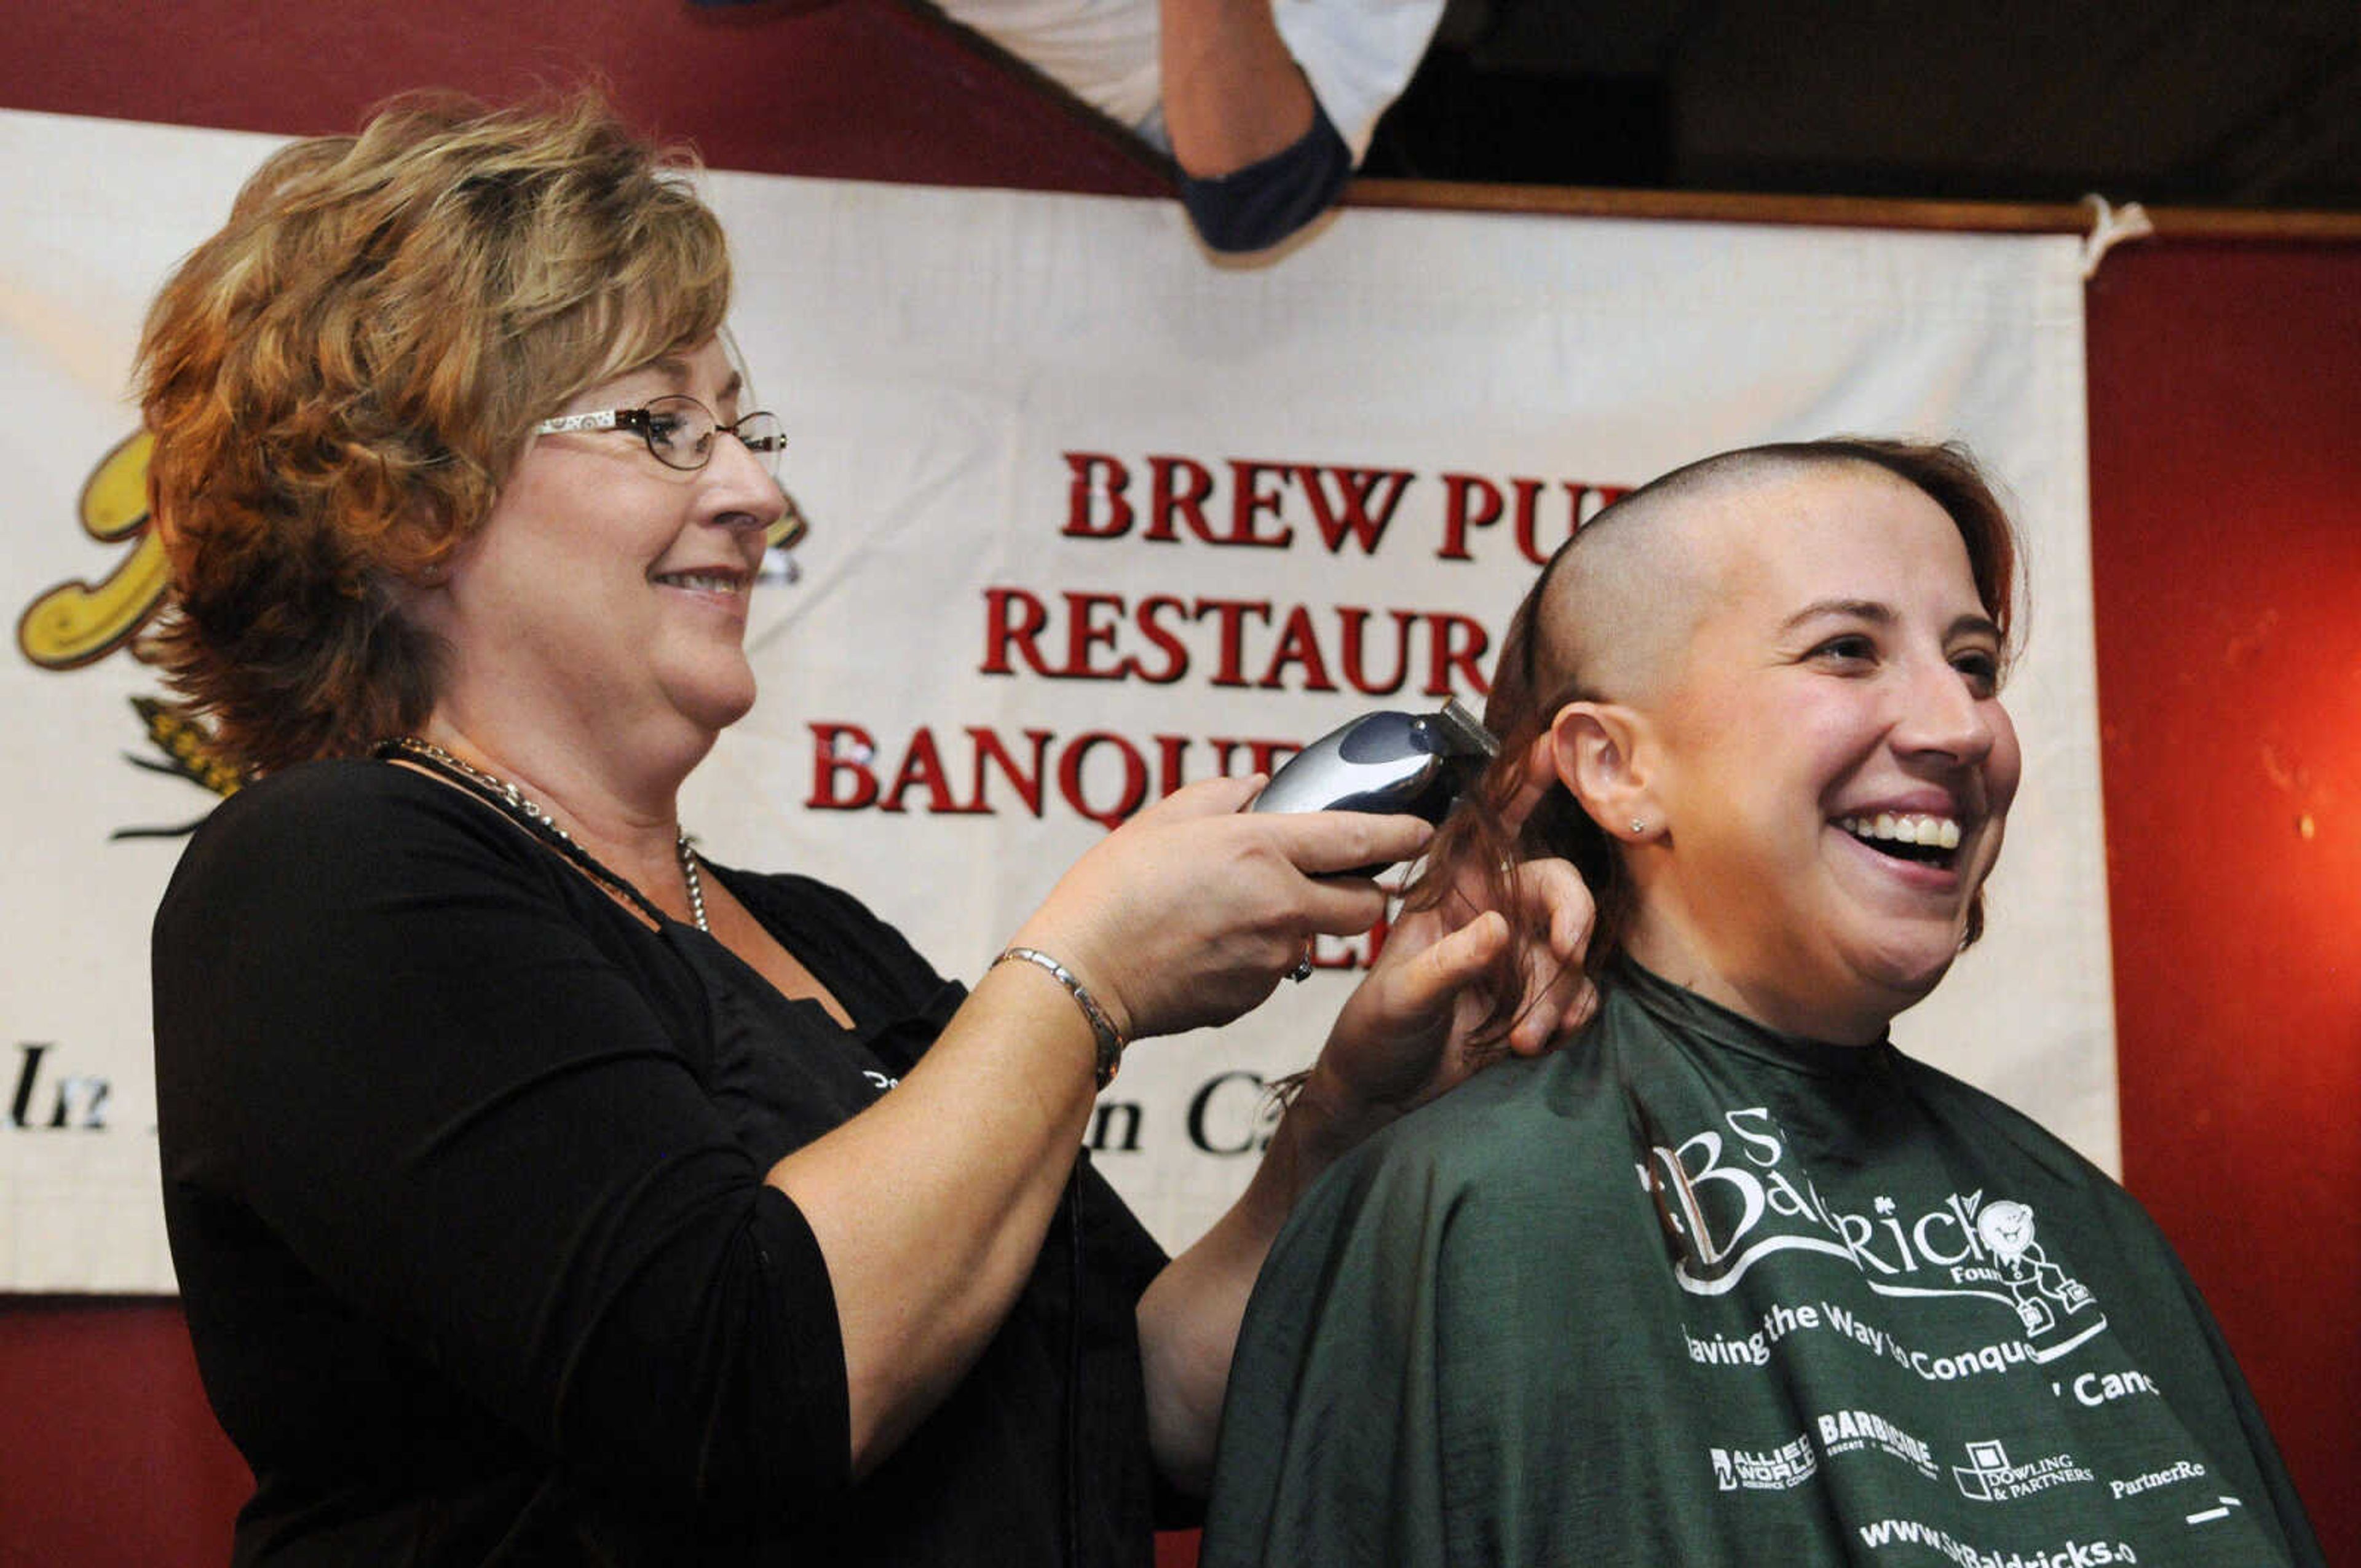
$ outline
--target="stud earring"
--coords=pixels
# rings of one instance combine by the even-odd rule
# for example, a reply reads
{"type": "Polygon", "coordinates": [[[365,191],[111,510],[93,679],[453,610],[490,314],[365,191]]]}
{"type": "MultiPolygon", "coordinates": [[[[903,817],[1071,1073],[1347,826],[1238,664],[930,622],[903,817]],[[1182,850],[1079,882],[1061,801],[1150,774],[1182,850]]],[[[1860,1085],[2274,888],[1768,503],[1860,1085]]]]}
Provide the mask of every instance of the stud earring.
{"type": "Polygon", "coordinates": [[[1634,817],[1631,823],[1631,831],[1635,835],[1644,835],[1649,828],[1645,819],[1634,817]]]}

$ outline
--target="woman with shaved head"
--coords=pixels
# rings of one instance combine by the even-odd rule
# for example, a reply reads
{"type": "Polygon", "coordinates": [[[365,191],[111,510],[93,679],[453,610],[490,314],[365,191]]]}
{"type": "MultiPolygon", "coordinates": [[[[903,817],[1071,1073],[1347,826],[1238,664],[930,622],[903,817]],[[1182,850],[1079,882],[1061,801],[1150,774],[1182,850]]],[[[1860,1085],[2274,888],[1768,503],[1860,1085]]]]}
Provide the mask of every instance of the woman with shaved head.
{"type": "MultiPolygon", "coordinates": [[[[2024,1116],[1893,1047],[1886,1032],[1974,938],[2022,762],[2001,691],[2012,645],[2017,555],[2005,513],[1960,448],[1838,440],[1731,452],[1675,471],[1605,510],[1553,559],[1514,618],[1486,718],[1505,743],[1481,805],[1445,827],[1422,884],[1431,904],[1534,852],[1573,861],[1598,896],[1586,963],[1604,1000],[1586,1029],[1555,1056],[1505,1063],[1359,1148],[1300,1204],[1262,1273],[1232,1365],[1205,1563],[1919,1564],[2318,1563],[2319,1550],[2236,1366],[2163,1237],[2120,1187],[2024,1116]]],[[[1503,957],[1489,1031],[1510,1028],[1521,987],[1503,957]]]]}

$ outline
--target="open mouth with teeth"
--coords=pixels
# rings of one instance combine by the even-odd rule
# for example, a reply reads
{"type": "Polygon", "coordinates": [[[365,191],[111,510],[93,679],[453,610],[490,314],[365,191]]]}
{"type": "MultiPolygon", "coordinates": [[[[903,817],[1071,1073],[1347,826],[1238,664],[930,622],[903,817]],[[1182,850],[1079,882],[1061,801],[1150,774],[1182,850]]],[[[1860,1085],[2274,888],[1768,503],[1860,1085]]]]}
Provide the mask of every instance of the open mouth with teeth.
{"type": "Polygon", "coordinates": [[[661,585],[707,592],[735,593],[741,590],[743,581],[738,575],[720,571],[691,571],[660,574],[653,580],[661,585]]]}
{"type": "Polygon", "coordinates": [[[1949,867],[1962,839],[1959,821],[1940,816],[1880,814],[1839,818],[1837,826],[1872,849],[1890,857],[1920,864],[1949,867]]]}

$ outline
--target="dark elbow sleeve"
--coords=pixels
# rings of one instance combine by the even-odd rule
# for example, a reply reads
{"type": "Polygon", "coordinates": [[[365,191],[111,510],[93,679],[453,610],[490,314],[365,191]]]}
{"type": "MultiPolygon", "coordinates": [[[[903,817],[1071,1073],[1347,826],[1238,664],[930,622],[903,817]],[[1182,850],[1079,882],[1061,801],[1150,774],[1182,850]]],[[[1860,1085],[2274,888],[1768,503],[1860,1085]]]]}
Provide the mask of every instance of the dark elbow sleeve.
{"type": "Polygon", "coordinates": [[[766,1186],[728,1238],[686,1235],[679,1267],[668,1258],[645,1270],[565,1390],[558,1435],[559,1451],[676,1508],[691,1508],[716,1520],[790,1518],[826,1507],[851,1485],[849,1403],[835,1300],[817,1240],[789,1198],[766,1186]]]}
{"type": "Polygon", "coordinates": [[[799,1508],[839,1495],[850,1483],[850,1413],[837,1305],[817,1240],[792,1201],[767,1186],[757,1194],[756,1243],[740,1261],[745,1277],[719,1294],[731,1303],[748,1349],[742,1356],[715,1355],[714,1365],[737,1369],[710,1388],[709,1418],[698,1437],[696,1492],[709,1503],[750,1508],[799,1508]]]}
{"type": "Polygon", "coordinates": [[[1202,180],[1181,173],[1180,196],[1200,237],[1213,250],[1226,253],[1252,252],[1276,245],[1317,217],[1334,202],[1353,172],[1351,151],[1327,115],[1315,103],[1312,125],[1303,137],[1278,153],[1227,175],[1202,180]]]}

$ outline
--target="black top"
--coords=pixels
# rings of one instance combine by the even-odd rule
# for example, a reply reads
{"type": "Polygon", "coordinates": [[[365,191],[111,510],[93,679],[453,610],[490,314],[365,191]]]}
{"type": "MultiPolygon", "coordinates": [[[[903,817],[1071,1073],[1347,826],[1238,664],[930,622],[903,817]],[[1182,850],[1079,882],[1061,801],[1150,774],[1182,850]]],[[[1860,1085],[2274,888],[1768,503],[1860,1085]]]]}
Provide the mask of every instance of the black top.
{"type": "Polygon", "coordinates": [[[653,932],[520,827],[441,783],[382,762],[343,762],[294,768],[233,795],[195,835],[166,894],[154,931],[157,1072],[166,1220],[200,1366],[214,1409],[258,1477],[236,1530],[237,1563],[1148,1563],[1151,1480],[1133,1306],[1163,1255],[1084,1160],[1010,1319],[951,1398],[862,1484],[851,1485],[843,1352],[825,1262],[800,1212],[763,1178],[778,1157],[859,1113],[916,1061],[964,995],[853,898],[806,878],[715,872],[853,1016],[845,1031],[817,1003],[789,1001],[708,936],[675,922],[653,932]]]}
{"type": "Polygon", "coordinates": [[[1312,123],[1302,137],[1279,151],[1227,175],[1198,178],[1180,170],[1179,183],[1182,203],[1201,238],[1213,250],[1235,253],[1251,252],[1273,247],[1315,219],[1335,201],[1353,174],[1353,153],[1316,98],[1312,123]]]}

